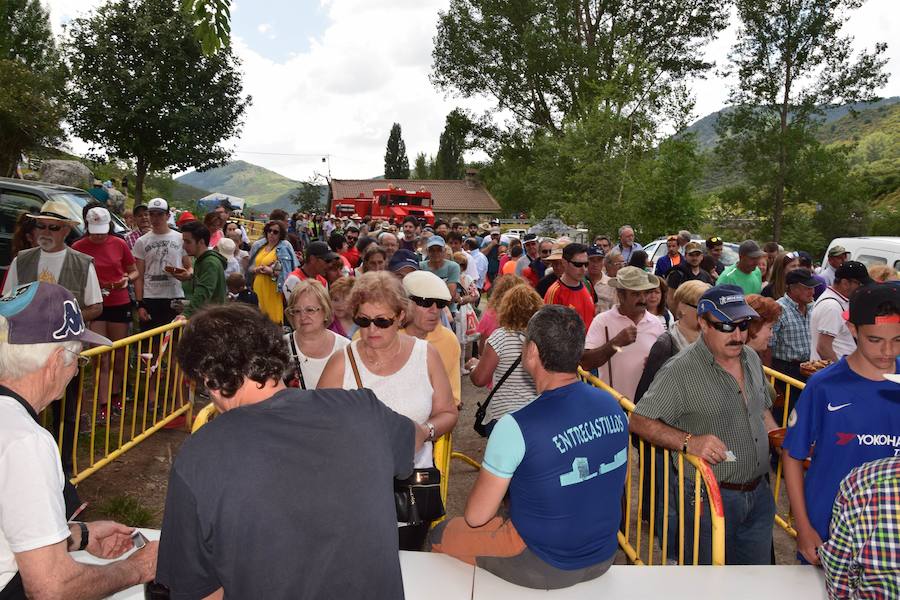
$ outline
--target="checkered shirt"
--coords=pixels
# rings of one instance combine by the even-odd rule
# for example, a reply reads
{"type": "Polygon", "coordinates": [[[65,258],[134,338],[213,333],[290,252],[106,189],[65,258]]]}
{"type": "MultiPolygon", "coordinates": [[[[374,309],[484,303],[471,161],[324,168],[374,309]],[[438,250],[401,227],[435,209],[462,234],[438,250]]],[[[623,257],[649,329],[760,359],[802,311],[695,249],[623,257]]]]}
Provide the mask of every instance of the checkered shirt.
{"type": "Polygon", "coordinates": [[[786,295],[776,301],[782,308],[782,312],[778,321],[773,327],[773,333],[769,346],[773,349],[772,357],[789,362],[803,362],[809,360],[810,352],[810,317],[813,306],[812,302],[807,305],[806,315],[800,313],[798,304],[786,295]]]}
{"type": "Polygon", "coordinates": [[[818,551],[825,572],[829,598],[866,598],[878,600],[895,600],[900,597],[900,457],[891,457],[867,463],[852,470],[842,482],[833,510],[830,538],[818,551]]]}
{"type": "Polygon", "coordinates": [[[135,242],[140,238],[142,234],[139,229],[134,229],[125,235],[125,240],[128,245],[129,249],[133,249],[135,242]]]}

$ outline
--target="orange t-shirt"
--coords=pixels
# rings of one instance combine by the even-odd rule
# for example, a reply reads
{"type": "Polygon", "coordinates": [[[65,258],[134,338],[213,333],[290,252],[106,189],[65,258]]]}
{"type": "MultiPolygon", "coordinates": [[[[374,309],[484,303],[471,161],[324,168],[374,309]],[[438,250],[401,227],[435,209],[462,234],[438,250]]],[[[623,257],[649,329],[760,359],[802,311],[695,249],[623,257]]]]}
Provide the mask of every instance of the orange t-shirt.
{"type": "Polygon", "coordinates": [[[567,286],[559,280],[552,284],[546,293],[544,299],[544,304],[555,304],[569,307],[575,310],[581,317],[585,324],[585,328],[589,327],[594,317],[594,303],[591,294],[583,283],[579,282],[578,286],[574,288],[567,286]]]}

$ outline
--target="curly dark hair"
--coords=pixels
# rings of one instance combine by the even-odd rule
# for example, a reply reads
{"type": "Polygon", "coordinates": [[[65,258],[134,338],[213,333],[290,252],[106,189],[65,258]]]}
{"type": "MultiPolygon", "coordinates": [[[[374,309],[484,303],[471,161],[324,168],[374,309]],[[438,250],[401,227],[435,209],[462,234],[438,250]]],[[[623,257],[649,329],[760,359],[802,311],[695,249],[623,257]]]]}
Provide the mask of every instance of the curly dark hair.
{"type": "Polygon", "coordinates": [[[281,379],[290,364],[290,358],[282,336],[281,329],[256,308],[242,303],[233,303],[209,307],[198,312],[188,321],[176,350],[176,359],[184,374],[191,380],[212,390],[217,390],[224,398],[232,398],[247,378],[262,386],[268,381],[281,379]]]}

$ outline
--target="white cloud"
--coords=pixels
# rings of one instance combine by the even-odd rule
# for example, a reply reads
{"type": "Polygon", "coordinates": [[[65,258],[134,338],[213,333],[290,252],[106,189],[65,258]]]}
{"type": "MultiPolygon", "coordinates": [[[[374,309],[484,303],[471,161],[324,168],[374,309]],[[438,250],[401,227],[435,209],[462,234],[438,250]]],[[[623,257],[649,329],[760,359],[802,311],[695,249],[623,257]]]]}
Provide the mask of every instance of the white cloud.
{"type": "Polygon", "coordinates": [[[257,31],[262,34],[264,34],[268,33],[271,29],[272,28],[271,24],[265,23],[257,25],[257,31]]]}
{"type": "MultiPolygon", "coordinates": [[[[382,173],[385,145],[392,123],[400,122],[411,162],[418,151],[435,154],[446,114],[457,105],[481,111],[492,105],[486,99],[464,100],[444,97],[428,80],[438,10],[446,9],[450,0],[321,0],[330,24],[303,49],[288,49],[285,60],[272,61],[240,39],[234,39],[236,52],[243,62],[245,92],[254,97],[241,138],[232,143],[237,150],[261,153],[300,154],[305,156],[284,156],[239,152],[234,156],[299,179],[324,170],[323,155],[331,155],[332,175],[339,178],[369,177],[382,173]]],[[[852,17],[847,30],[856,36],[859,47],[871,47],[875,42],[900,40],[900,20],[893,18],[895,0],[871,0],[852,17]]],[[[694,83],[698,117],[721,108],[727,98],[725,83],[714,75],[694,83]]],[[[47,0],[55,26],[99,4],[101,0],[47,0]]],[[[883,95],[900,95],[900,43],[889,47],[890,82],[883,95]]],[[[728,30],[708,48],[709,57],[722,66],[735,32],[728,30]]],[[[256,27],[264,35],[273,33],[268,22],[256,27]]],[[[265,14],[265,0],[253,6],[258,13],[265,14]]]]}

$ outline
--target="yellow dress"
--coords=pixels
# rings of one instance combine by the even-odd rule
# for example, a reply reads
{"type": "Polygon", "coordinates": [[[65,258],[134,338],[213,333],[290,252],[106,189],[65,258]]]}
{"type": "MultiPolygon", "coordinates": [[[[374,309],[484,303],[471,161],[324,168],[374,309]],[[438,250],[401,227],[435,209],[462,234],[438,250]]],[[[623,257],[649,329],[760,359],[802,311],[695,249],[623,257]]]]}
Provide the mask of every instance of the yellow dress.
{"type": "MultiPolygon", "coordinates": [[[[253,290],[258,297],[260,310],[271,320],[281,326],[283,319],[283,306],[282,295],[269,275],[259,274],[254,276],[253,290]]],[[[254,266],[272,266],[277,259],[276,250],[266,251],[264,246],[255,257],[254,266]]]]}

